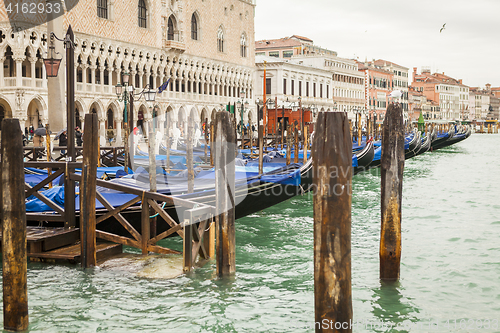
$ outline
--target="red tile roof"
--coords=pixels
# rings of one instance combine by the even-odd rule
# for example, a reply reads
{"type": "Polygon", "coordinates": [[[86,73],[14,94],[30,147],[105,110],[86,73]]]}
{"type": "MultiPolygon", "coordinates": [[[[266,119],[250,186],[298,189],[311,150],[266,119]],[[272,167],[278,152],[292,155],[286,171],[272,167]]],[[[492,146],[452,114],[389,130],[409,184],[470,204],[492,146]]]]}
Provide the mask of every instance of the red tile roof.
{"type": "Polygon", "coordinates": [[[262,49],[277,48],[287,48],[298,47],[302,45],[298,40],[292,39],[289,37],[284,37],[286,38],[267,40],[263,40],[257,41],[255,42],[255,46],[256,50],[262,49]]]}

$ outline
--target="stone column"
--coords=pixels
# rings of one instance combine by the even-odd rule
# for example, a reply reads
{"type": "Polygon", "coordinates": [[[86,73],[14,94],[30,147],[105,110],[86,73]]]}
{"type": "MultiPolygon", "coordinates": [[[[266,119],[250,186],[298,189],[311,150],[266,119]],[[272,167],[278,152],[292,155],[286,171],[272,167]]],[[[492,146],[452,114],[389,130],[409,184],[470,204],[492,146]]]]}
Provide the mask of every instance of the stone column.
{"type": "Polygon", "coordinates": [[[144,86],[143,83],[143,79],[144,73],[142,70],[138,72],[139,78],[139,84],[137,88],[141,90],[142,90],[144,86]]]}
{"type": "Polygon", "coordinates": [[[4,63],[5,57],[0,57],[0,87],[3,87],[4,85],[4,63]]]}
{"type": "Polygon", "coordinates": [[[42,62],[41,70],[42,72],[42,86],[43,88],[47,88],[47,82],[46,71],[45,67],[42,62]]]}
{"type": "Polygon", "coordinates": [[[106,118],[102,117],[98,119],[99,123],[99,142],[101,146],[106,146],[105,128],[105,124],[106,118]]]}
{"type": "Polygon", "coordinates": [[[103,65],[101,66],[99,66],[100,74],[100,93],[103,94],[104,92],[104,71],[106,67],[103,65]]]}
{"type": "MultiPolygon", "coordinates": [[[[122,134],[122,124],[123,118],[120,116],[119,115],[116,119],[117,126],[116,127],[116,146],[121,146],[123,145],[122,134]]],[[[123,112],[118,112],[118,114],[122,113],[123,112]]]]}
{"type": "Polygon", "coordinates": [[[79,66],[82,68],[82,80],[83,90],[86,91],[87,77],[87,70],[89,66],[87,64],[83,64],[79,66]]]}
{"type": "MultiPolygon", "coordinates": [[[[153,87],[152,85],[151,89],[155,89],[159,87],[156,87],[157,83],[156,80],[157,82],[157,78],[158,76],[155,72],[153,75],[153,87]]],[[[160,82],[160,86],[162,83],[163,82],[160,82]]]]}
{"type": "Polygon", "coordinates": [[[31,69],[30,67],[31,73],[30,72],[31,77],[31,85],[32,87],[36,87],[36,64],[37,58],[35,57],[31,57],[29,58],[31,69]]]}
{"type": "Polygon", "coordinates": [[[108,72],[108,80],[109,92],[110,94],[114,94],[113,87],[113,67],[108,65],[108,67],[106,68],[108,72]]]}
{"type": "Polygon", "coordinates": [[[89,67],[91,71],[91,82],[89,82],[91,85],[91,92],[95,92],[96,91],[95,87],[96,81],[95,76],[97,67],[96,65],[92,65],[89,67]]]}
{"type": "Polygon", "coordinates": [[[22,87],[22,63],[24,59],[23,58],[25,57],[18,57],[14,59],[16,64],[16,87],[22,87]]]}

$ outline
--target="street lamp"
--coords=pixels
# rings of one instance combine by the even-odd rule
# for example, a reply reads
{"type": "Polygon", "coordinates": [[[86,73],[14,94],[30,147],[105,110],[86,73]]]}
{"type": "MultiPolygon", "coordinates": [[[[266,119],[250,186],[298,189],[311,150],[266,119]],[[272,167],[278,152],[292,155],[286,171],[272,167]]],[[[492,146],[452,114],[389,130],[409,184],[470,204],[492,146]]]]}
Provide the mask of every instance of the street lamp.
{"type": "MultiPolygon", "coordinates": [[[[49,58],[44,59],[44,63],[48,77],[56,77],[61,60],[55,58],[55,50],[53,40],[56,39],[63,42],[66,49],[66,91],[67,107],[66,112],[68,140],[67,143],[67,161],[72,162],[76,161],[75,140],[75,81],[74,58],[74,51],[75,47],[74,38],[74,33],[70,24],[63,39],[59,39],[53,32],[50,33],[51,41],[51,45],[49,48],[49,58]]],[[[67,177],[65,181],[65,187],[67,190],[64,195],[65,207],[65,212],[71,212],[75,210],[75,193],[74,189],[75,181],[67,177]]],[[[76,223],[74,214],[66,214],[64,227],[68,228],[75,227],[76,223]]],[[[69,167],[68,172],[72,172],[72,167],[69,167]]]]}
{"type": "Polygon", "coordinates": [[[127,103],[131,103],[130,112],[132,112],[132,104],[134,100],[139,100],[143,95],[147,102],[154,102],[156,95],[156,90],[152,89],[148,83],[141,92],[136,94],[134,92],[135,88],[131,85],[129,85],[130,79],[130,73],[126,71],[122,75],[122,84],[118,83],[115,87],[115,91],[119,102],[124,102],[124,110],[123,117],[125,125],[125,167],[124,165],[125,172],[128,172],[128,165],[132,165],[130,159],[130,151],[129,132],[133,127],[133,114],[130,114],[130,120],[128,117],[127,103]],[[138,96],[137,99],[133,96],[138,96]]]}
{"type": "Polygon", "coordinates": [[[46,69],[46,73],[47,77],[57,77],[59,67],[63,58],[59,59],[55,58],[56,52],[55,53],[54,38],[55,34],[51,33],[50,38],[50,44],[48,54],[49,58],[43,59],[43,63],[44,63],[46,69]]]}
{"type": "Polygon", "coordinates": [[[243,88],[240,92],[240,94],[241,102],[239,99],[237,102],[238,106],[240,106],[241,123],[240,124],[240,135],[243,140],[243,133],[244,135],[243,127],[244,129],[243,119],[243,115],[246,107],[247,109],[249,104],[248,101],[244,101],[245,95],[245,91],[243,88]]]}

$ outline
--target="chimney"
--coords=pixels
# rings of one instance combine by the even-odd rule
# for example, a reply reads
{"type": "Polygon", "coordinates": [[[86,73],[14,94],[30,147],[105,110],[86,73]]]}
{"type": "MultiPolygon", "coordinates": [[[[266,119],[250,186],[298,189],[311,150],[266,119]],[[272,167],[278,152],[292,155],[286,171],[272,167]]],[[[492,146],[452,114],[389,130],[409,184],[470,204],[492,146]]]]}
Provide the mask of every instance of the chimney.
{"type": "Polygon", "coordinates": [[[462,84],[462,79],[460,79],[458,80],[459,84],[462,84]]]}
{"type": "Polygon", "coordinates": [[[413,82],[416,82],[415,78],[417,74],[417,67],[414,67],[413,70],[413,82]]]}
{"type": "Polygon", "coordinates": [[[489,83],[485,85],[486,87],[487,92],[490,92],[491,90],[491,83],[490,85],[489,83]]]}

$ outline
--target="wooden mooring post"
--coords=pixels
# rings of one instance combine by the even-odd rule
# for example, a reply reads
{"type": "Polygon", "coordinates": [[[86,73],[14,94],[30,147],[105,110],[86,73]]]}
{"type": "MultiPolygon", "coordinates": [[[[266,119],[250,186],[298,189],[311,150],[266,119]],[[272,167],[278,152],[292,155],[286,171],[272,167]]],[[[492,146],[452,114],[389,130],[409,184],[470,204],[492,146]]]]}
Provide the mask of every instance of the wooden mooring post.
{"type": "Polygon", "coordinates": [[[188,173],[187,177],[188,181],[188,193],[194,193],[194,164],[193,157],[194,135],[194,120],[192,116],[189,116],[188,119],[187,142],[186,140],[186,161],[188,173]]]}
{"type": "Polygon", "coordinates": [[[352,148],[349,124],[346,113],[334,112],[320,112],[317,120],[312,149],[313,167],[313,174],[314,242],[315,327],[316,332],[352,332],[352,325],[343,326],[352,322],[353,315],[352,304],[351,277],[351,210],[352,148]],[[322,323],[329,322],[328,329],[323,329],[322,323]],[[341,329],[337,329],[336,324],[341,324],[341,329]]]}
{"type": "Polygon", "coordinates": [[[99,147],[98,128],[98,123],[97,114],[93,113],[85,114],[85,126],[83,152],[82,179],[80,186],[80,193],[81,221],[80,225],[81,247],[81,267],[87,268],[96,266],[96,217],[95,213],[96,189],[97,161],[99,157],[96,153],[96,146],[99,147]]]}
{"type": "Polygon", "coordinates": [[[299,159],[299,137],[298,130],[299,132],[299,127],[295,127],[294,132],[294,163],[298,163],[299,159]]]}
{"type": "Polygon", "coordinates": [[[306,164],[307,160],[307,158],[308,152],[307,154],[308,148],[308,126],[304,126],[304,135],[303,152],[303,164],[306,164]]]}
{"type": "Polygon", "coordinates": [[[287,133],[286,138],[286,165],[289,165],[291,162],[291,147],[292,143],[291,138],[292,126],[290,125],[288,125],[287,133]]]}
{"type": "Polygon", "coordinates": [[[259,174],[262,174],[263,172],[263,159],[264,139],[264,127],[263,125],[259,125],[258,137],[259,147],[259,174]]]}
{"type": "MultiPolygon", "coordinates": [[[[46,152],[47,150],[46,158],[47,162],[50,162],[51,160],[51,144],[50,131],[49,129],[50,127],[48,123],[45,125],[46,131],[46,152]]],[[[49,168],[47,169],[48,173],[48,176],[50,176],[52,172],[51,168],[49,168]]],[[[52,182],[49,183],[49,188],[52,188],[52,182]]]]}
{"type": "MultiPolygon", "coordinates": [[[[236,133],[234,129],[234,123],[230,120],[231,116],[227,111],[217,112],[216,118],[215,143],[215,159],[216,219],[217,232],[216,241],[216,270],[218,276],[227,276],[235,273],[235,170],[234,161],[235,157],[234,150],[237,143],[236,138],[236,133]]],[[[261,125],[258,132],[262,133],[263,127],[261,125]]]]}
{"type": "Polygon", "coordinates": [[[18,119],[2,119],[1,141],[5,143],[1,147],[1,212],[0,210],[2,233],[2,256],[3,268],[2,272],[3,280],[3,313],[4,329],[12,331],[23,331],[27,329],[29,324],[28,309],[27,278],[27,243],[25,201],[23,157],[22,134],[18,119]]]}
{"type": "Polygon", "coordinates": [[[382,143],[381,170],[381,227],[380,250],[380,279],[385,280],[395,280],[399,279],[400,271],[401,247],[401,215],[403,172],[405,159],[404,152],[403,113],[400,105],[389,104],[383,124],[382,143]]]}

